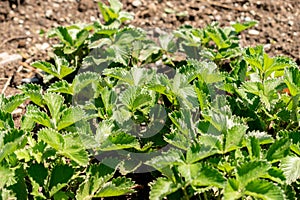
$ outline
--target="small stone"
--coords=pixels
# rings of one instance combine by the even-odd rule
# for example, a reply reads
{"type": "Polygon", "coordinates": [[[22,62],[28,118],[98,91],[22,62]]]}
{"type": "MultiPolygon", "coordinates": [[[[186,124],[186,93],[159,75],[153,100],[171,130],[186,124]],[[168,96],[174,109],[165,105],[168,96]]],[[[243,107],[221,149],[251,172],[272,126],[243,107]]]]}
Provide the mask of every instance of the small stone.
{"type": "Polygon", "coordinates": [[[90,16],[90,21],[94,22],[95,20],[96,22],[96,18],[94,16],[90,16]]]}
{"type": "Polygon", "coordinates": [[[1,60],[0,58],[0,66],[3,66],[10,63],[17,62],[22,60],[22,56],[19,54],[15,54],[9,55],[9,54],[5,52],[6,53],[1,53],[0,56],[1,60]]]}
{"type": "Polygon", "coordinates": [[[53,11],[51,10],[47,10],[45,13],[45,15],[47,19],[51,19],[53,15],[53,11]]]}
{"type": "Polygon", "coordinates": [[[221,20],[221,16],[220,15],[216,15],[215,18],[216,21],[220,21],[221,20]]]}
{"type": "Polygon", "coordinates": [[[248,34],[253,35],[259,35],[261,33],[259,31],[252,29],[248,31],[248,34]]]}
{"type": "Polygon", "coordinates": [[[135,0],[132,2],[132,6],[135,7],[140,7],[142,4],[143,3],[139,0],[135,0]]]}
{"type": "Polygon", "coordinates": [[[251,18],[247,16],[247,17],[244,18],[245,21],[252,21],[252,19],[251,18]]]}
{"type": "Polygon", "coordinates": [[[264,46],[265,51],[266,50],[270,50],[271,48],[271,44],[267,44],[265,45],[264,46]]]}
{"type": "Polygon", "coordinates": [[[44,44],[36,44],[36,48],[41,51],[43,51],[50,47],[51,46],[47,43],[42,43],[44,44]]]}
{"type": "Polygon", "coordinates": [[[288,21],[288,24],[291,26],[295,25],[294,24],[294,22],[292,21],[288,21]]]}

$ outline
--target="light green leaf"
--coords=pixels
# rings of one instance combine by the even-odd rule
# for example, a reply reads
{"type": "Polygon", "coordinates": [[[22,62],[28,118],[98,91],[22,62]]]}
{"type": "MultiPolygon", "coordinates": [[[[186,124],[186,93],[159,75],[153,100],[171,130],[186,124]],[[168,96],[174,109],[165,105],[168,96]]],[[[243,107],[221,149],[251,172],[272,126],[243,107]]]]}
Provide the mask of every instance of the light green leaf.
{"type": "Polygon", "coordinates": [[[237,125],[227,130],[225,140],[225,152],[228,152],[239,148],[242,147],[242,142],[248,128],[247,126],[243,125],[237,125]]]}
{"type": "Polygon", "coordinates": [[[0,130],[6,130],[14,128],[14,123],[12,115],[9,113],[3,112],[1,109],[0,112],[0,130]]]}
{"type": "Polygon", "coordinates": [[[240,186],[245,186],[251,181],[263,176],[267,174],[268,169],[270,169],[270,164],[264,161],[251,161],[253,162],[248,162],[237,168],[237,179],[239,183],[240,186]]]}
{"type": "Polygon", "coordinates": [[[131,148],[140,149],[140,145],[138,140],[133,136],[130,135],[123,132],[119,132],[121,133],[113,133],[110,135],[108,137],[101,145],[101,150],[104,151],[116,150],[123,149],[131,148]]]}
{"type": "Polygon", "coordinates": [[[221,173],[216,169],[210,166],[206,165],[202,166],[201,166],[199,173],[193,178],[191,185],[196,188],[198,187],[209,186],[214,186],[220,188],[224,188],[226,179],[225,179],[223,174],[221,173]]]}
{"type": "Polygon", "coordinates": [[[53,121],[54,119],[55,126],[59,120],[61,113],[60,113],[62,108],[63,108],[64,99],[63,96],[60,95],[55,93],[47,93],[43,95],[44,99],[44,100],[50,112],[52,119],[53,121]]]}
{"type": "Polygon", "coordinates": [[[287,85],[290,92],[292,96],[295,96],[300,94],[300,71],[297,66],[297,68],[293,67],[294,68],[286,68],[285,71],[285,78],[284,80],[287,85]]]}
{"type": "Polygon", "coordinates": [[[6,100],[5,104],[0,107],[4,112],[11,113],[21,104],[28,98],[25,94],[18,94],[14,95],[7,99],[7,102],[6,100]]]}
{"type": "Polygon", "coordinates": [[[287,138],[283,138],[285,139],[280,139],[275,141],[269,148],[267,152],[266,159],[269,161],[275,162],[287,156],[290,150],[290,145],[291,143],[289,139],[287,138]]]}
{"type": "Polygon", "coordinates": [[[300,178],[300,157],[296,157],[288,156],[284,158],[283,158],[281,162],[280,167],[283,171],[284,175],[285,175],[287,184],[292,184],[290,183],[294,182],[300,178]]]}
{"type": "Polygon", "coordinates": [[[59,120],[57,125],[57,129],[60,130],[69,126],[81,120],[85,117],[85,113],[81,108],[77,107],[69,107],[62,111],[60,120],[59,120]]]}
{"type": "Polygon", "coordinates": [[[82,90],[88,86],[93,83],[95,83],[100,80],[100,75],[94,72],[84,72],[75,76],[72,83],[72,88],[73,94],[77,94],[82,95],[84,95],[79,93],[83,91],[82,90]]]}
{"type": "Polygon", "coordinates": [[[26,117],[31,119],[35,122],[42,125],[47,127],[50,128],[54,128],[53,124],[52,124],[50,119],[48,115],[46,113],[39,110],[38,107],[32,105],[28,105],[26,109],[27,109],[26,113],[26,117]]]}
{"type": "Polygon", "coordinates": [[[8,131],[10,132],[0,132],[0,163],[1,163],[3,159],[7,157],[9,155],[13,154],[16,150],[24,148],[24,147],[26,144],[27,140],[26,136],[23,131],[13,130],[8,131]]]}
{"type": "Polygon", "coordinates": [[[212,155],[216,154],[217,151],[210,146],[206,146],[202,144],[198,143],[195,143],[187,150],[186,155],[186,162],[189,163],[193,163],[201,160],[212,155]]]}
{"type": "Polygon", "coordinates": [[[111,180],[113,181],[108,182],[103,185],[102,186],[95,196],[96,197],[106,197],[119,196],[131,193],[132,193],[135,191],[131,188],[134,186],[134,182],[130,181],[132,180],[124,177],[118,177],[113,179],[111,180]]]}
{"type": "Polygon", "coordinates": [[[232,200],[241,199],[239,198],[243,195],[242,194],[239,190],[239,184],[237,180],[233,179],[229,179],[228,178],[227,183],[224,190],[224,200],[232,200]]]}
{"type": "Polygon", "coordinates": [[[158,178],[158,179],[151,183],[150,184],[150,200],[160,200],[162,199],[168,195],[173,193],[179,189],[180,188],[180,184],[176,184],[169,180],[165,178],[161,177],[158,178]]]}
{"type": "Polygon", "coordinates": [[[251,136],[247,139],[247,143],[246,145],[250,156],[252,160],[256,159],[260,159],[260,154],[261,150],[260,146],[259,141],[256,137],[252,136],[251,136]]]}
{"type": "Polygon", "coordinates": [[[55,32],[58,37],[64,44],[68,46],[72,46],[73,45],[73,41],[72,37],[69,33],[67,28],[65,27],[58,27],[54,29],[55,32]]]}
{"type": "Polygon", "coordinates": [[[22,90],[22,92],[28,96],[29,96],[30,100],[37,105],[43,107],[43,103],[42,88],[40,85],[34,84],[26,84],[18,87],[18,88],[22,90]]]}
{"type": "Polygon", "coordinates": [[[231,26],[235,29],[235,30],[238,34],[239,33],[243,31],[256,25],[257,23],[257,21],[245,21],[247,22],[240,23],[236,23],[231,26]]]}
{"type": "Polygon", "coordinates": [[[48,89],[47,88],[47,92],[56,92],[60,93],[73,94],[72,88],[70,84],[65,80],[60,80],[62,81],[58,81],[50,85],[48,89]]]}
{"type": "Polygon", "coordinates": [[[7,186],[12,185],[12,184],[16,183],[16,181],[14,175],[15,177],[15,174],[13,170],[2,166],[0,166],[0,176],[1,180],[0,185],[0,191],[4,189],[6,185],[7,186]]]}
{"type": "Polygon", "coordinates": [[[59,150],[63,150],[65,143],[63,136],[57,131],[53,129],[47,128],[42,128],[38,133],[38,138],[46,143],[56,150],[59,151],[59,150]]]}
{"type": "Polygon", "coordinates": [[[151,159],[151,160],[145,162],[145,164],[149,165],[160,171],[161,170],[166,167],[170,168],[175,165],[179,165],[184,163],[183,159],[183,155],[181,151],[180,150],[170,149],[169,151],[161,153],[163,154],[161,155],[160,155],[151,159]]]}
{"type": "Polygon", "coordinates": [[[63,135],[64,142],[64,146],[63,149],[59,151],[59,153],[71,159],[77,163],[82,166],[86,166],[88,164],[89,160],[88,154],[83,145],[82,144],[81,138],[77,135],[73,134],[63,135]]]}
{"type": "Polygon", "coordinates": [[[277,186],[274,184],[265,180],[262,180],[259,179],[251,181],[246,187],[244,193],[251,196],[265,200],[282,200],[286,199],[282,190],[279,186],[277,186]]]}
{"type": "Polygon", "coordinates": [[[76,34],[76,38],[75,43],[74,45],[76,49],[80,47],[85,42],[89,35],[89,32],[87,30],[83,29],[81,30],[76,34]]]}

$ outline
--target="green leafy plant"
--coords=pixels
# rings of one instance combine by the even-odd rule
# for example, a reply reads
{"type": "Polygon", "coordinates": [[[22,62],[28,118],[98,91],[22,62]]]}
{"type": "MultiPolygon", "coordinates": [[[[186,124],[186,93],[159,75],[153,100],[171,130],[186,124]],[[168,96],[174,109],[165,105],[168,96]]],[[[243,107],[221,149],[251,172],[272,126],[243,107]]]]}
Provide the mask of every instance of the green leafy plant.
{"type": "Polygon", "coordinates": [[[254,26],[256,22],[235,23],[228,27],[220,27],[217,22],[200,29],[185,25],[170,33],[164,33],[157,38],[157,44],[143,29],[126,26],[124,22],[133,18],[130,13],[122,11],[122,4],[116,0],[110,0],[108,5],[100,2],[98,6],[105,22],[97,21],[92,24],[72,25],[53,29],[48,36],[59,38],[59,43],[53,46],[53,58],[49,61],[36,61],[31,65],[46,72],[44,80],[52,80],[45,85],[29,84],[18,86],[22,93],[10,97],[0,96],[0,199],[87,199],[126,196],[123,198],[178,199],[267,199],[273,200],[297,199],[300,189],[300,145],[299,118],[300,74],[298,65],[290,58],[279,56],[271,57],[265,53],[262,46],[242,48],[239,44],[238,36],[242,31],[254,26]],[[26,107],[18,125],[14,119],[14,111],[26,101],[26,107]]]}

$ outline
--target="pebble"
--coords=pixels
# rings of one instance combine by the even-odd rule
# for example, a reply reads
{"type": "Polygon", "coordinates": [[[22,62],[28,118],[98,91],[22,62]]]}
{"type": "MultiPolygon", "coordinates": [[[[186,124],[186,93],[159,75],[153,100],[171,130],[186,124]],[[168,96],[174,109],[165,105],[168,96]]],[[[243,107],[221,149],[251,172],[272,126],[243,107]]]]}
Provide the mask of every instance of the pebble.
{"type": "Polygon", "coordinates": [[[271,48],[271,44],[267,44],[265,45],[264,46],[265,51],[266,50],[270,50],[271,48]]]}
{"type": "Polygon", "coordinates": [[[1,53],[0,56],[1,60],[0,58],[0,66],[3,66],[8,64],[11,63],[15,62],[20,61],[22,60],[22,56],[19,54],[13,54],[9,55],[8,53],[4,52],[5,53],[1,53]]]}
{"type": "Polygon", "coordinates": [[[132,6],[135,7],[140,7],[142,4],[143,3],[139,0],[135,0],[132,2],[132,6]]]}
{"type": "Polygon", "coordinates": [[[294,22],[292,21],[288,21],[288,24],[291,26],[295,25],[294,24],[294,22]]]}
{"type": "Polygon", "coordinates": [[[251,18],[247,16],[247,17],[244,18],[245,21],[252,21],[252,19],[251,18]]]}
{"type": "Polygon", "coordinates": [[[47,10],[45,13],[46,18],[51,19],[53,15],[53,11],[51,10],[47,10]]]}
{"type": "Polygon", "coordinates": [[[36,44],[36,48],[43,51],[50,47],[51,46],[47,43],[42,43],[44,44],[36,44]]]}
{"type": "Polygon", "coordinates": [[[253,35],[259,35],[261,33],[259,31],[252,29],[251,28],[248,32],[248,34],[253,35]]]}

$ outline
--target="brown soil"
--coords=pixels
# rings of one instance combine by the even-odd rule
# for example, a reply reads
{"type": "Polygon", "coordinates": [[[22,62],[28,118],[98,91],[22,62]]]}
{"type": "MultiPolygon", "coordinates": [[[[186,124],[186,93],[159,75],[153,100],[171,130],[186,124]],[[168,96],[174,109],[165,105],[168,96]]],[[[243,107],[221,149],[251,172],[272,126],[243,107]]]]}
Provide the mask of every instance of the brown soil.
{"type": "MultiPolygon", "coordinates": [[[[265,44],[266,51],[272,55],[278,55],[280,54],[290,56],[298,63],[300,63],[300,45],[299,41],[300,33],[300,0],[294,0],[277,1],[271,0],[188,0],[122,0],[125,10],[135,13],[135,19],[131,24],[141,27],[148,28],[158,28],[175,29],[184,24],[189,24],[195,27],[203,27],[209,24],[213,21],[219,21],[221,25],[228,25],[233,21],[257,20],[259,24],[253,28],[257,31],[244,32],[241,36],[241,42],[243,46],[259,44],[265,44]]],[[[13,63],[4,66],[0,66],[0,91],[9,96],[19,92],[16,88],[24,78],[31,78],[35,76],[36,72],[29,64],[33,61],[38,60],[44,60],[48,59],[48,54],[51,49],[51,40],[47,39],[46,32],[52,28],[62,25],[69,25],[73,23],[89,23],[94,20],[99,18],[99,14],[97,3],[92,0],[20,0],[21,5],[17,6],[9,3],[19,1],[17,0],[0,0],[0,33],[1,37],[0,44],[0,54],[6,52],[10,54],[15,53],[19,53],[22,57],[22,62],[13,63]],[[8,87],[3,91],[5,83],[8,87]]]]}

